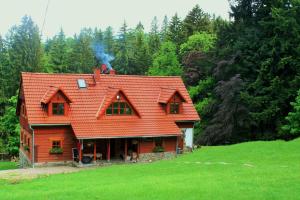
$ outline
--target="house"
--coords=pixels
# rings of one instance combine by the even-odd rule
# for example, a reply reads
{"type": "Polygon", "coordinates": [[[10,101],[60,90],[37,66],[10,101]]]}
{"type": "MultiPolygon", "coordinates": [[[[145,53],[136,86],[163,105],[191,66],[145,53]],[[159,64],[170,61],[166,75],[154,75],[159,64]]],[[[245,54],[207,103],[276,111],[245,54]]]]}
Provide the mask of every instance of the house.
{"type": "Polygon", "coordinates": [[[117,75],[113,69],[109,74],[102,74],[100,68],[96,68],[93,74],[55,74],[22,72],[17,108],[17,115],[19,115],[21,128],[20,137],[20,155],[21,165],[39,165],[57,163],[72,163],[75,156],[79,162],[89,162],[89,158],[94,161],[99,160],[124,159],[125,161],[136,157],[140,160],[155,159],[157,155],[169,157],[175,155],[178,149],[193,148],[193,125],[199,118],[183,82],[180,77],[165,77],[126,75],[117,75]],[[158,154],[154,152],[164,152],[158,154]]]}

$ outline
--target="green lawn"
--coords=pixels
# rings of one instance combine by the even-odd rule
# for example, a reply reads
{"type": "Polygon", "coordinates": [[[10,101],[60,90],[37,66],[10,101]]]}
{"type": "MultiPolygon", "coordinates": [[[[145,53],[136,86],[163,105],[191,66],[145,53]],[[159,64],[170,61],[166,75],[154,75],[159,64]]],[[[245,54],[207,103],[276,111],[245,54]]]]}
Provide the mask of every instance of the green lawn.
{"type": "Polygon", "coordinates": [[[0,181],[0,195],[1,199],[93,199],[152,199],[196,199],[292,199],[300,199],[300,139],[288,142],[279,141],[267,142],[252,142],[228,146],[210,147],[206,147],[198,150],[191,154],[187,154],[173,160],[163,161],[147,164],[117,165],[109,167],[105,167],[92,170],[86,170],[71,174],[62,174],[45,177],[32,180],[22,181],[19,183],[9,183],[4,181],[0,181]]]}
{"type": "Polygon", "coordinates": [[[15,162],[4,162],[0,161],[0,170],[14,169],[18,168],[17,163],[15,162]]]}

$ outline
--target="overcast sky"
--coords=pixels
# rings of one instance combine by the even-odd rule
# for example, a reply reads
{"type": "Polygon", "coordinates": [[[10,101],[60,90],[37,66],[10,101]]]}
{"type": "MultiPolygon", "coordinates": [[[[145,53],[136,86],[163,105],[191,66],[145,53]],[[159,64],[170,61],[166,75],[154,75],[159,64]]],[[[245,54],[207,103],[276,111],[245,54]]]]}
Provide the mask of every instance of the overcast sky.
{"type": "MultiPolygon", "coordinates": [[[[197,3],[206,12],[228,19],[229,5],[228,0],[106,0],[50,0],[43,32],[43,38],[51,37],[57,33],[61,26],[67,35],[71,36],[75,33],[79,32],[82,27],[98,27],[103,29],[109,25],[113,27],[116,33],[125,19],[129,27],[133,27],[141,20],[147,32],[149,30],[150,24],[154,16],[158,17],[160,24],[165,14],[169,17],[173,16],[177,12],[182,19],[197,3]]],[[[30,15],[38,26],[41,29],[48,0],[0,0],[0,34],[4,36],[12,26],[19,23],[23,15],[30,15]]]]}

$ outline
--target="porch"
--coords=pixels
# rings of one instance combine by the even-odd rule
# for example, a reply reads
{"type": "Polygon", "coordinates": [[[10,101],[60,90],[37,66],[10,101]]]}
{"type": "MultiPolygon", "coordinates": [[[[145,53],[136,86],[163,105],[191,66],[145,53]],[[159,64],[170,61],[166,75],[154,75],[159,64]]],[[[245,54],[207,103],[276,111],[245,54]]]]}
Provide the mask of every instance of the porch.
{"type": "Polygon", "coordinates": [[[138,158],[140,151],[140,143],[138,138],[111,138],[109,139],[81,139],[77,141],[77,148],[73,148],[73,160],[77,161],[80,164],[102,163],[113,162],[122,162],[131,161],[136,162],[138,158]],[[77,149],[77,154],[76,152],[77,149]]]}

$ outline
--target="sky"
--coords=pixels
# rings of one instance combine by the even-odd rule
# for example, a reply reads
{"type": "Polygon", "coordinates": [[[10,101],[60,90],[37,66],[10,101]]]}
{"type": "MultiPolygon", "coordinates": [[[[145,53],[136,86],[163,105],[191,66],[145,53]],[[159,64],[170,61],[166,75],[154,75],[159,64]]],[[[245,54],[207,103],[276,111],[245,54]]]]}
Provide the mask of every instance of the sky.
{"type": "MultiPolygon", "coordinates": [[[[129,27],[135,27],[140,20],[148,32],[153,16],[157,16],[160,25],[165,15],[170,18],[177,12],[182,19],[197,3],[205,12],[228,19],[229,5],[228,0],[105,0],[49,0],[48,10],[42,34],[43,38],[52,37],[59,32],[62,27],[67,36],[71,36],[80,31],[84,27],[96,27],[104,29],[108,26],[112,26],[115,32],[117,32],[125,20],[129,27]]],[[[48,0],[0,0],[0,35],[5,35],[12,26],[20,23],[22,16],[27,15],[31,16],[34,22],[38,25],[41,31],[43,23],[48,0]]]]}

